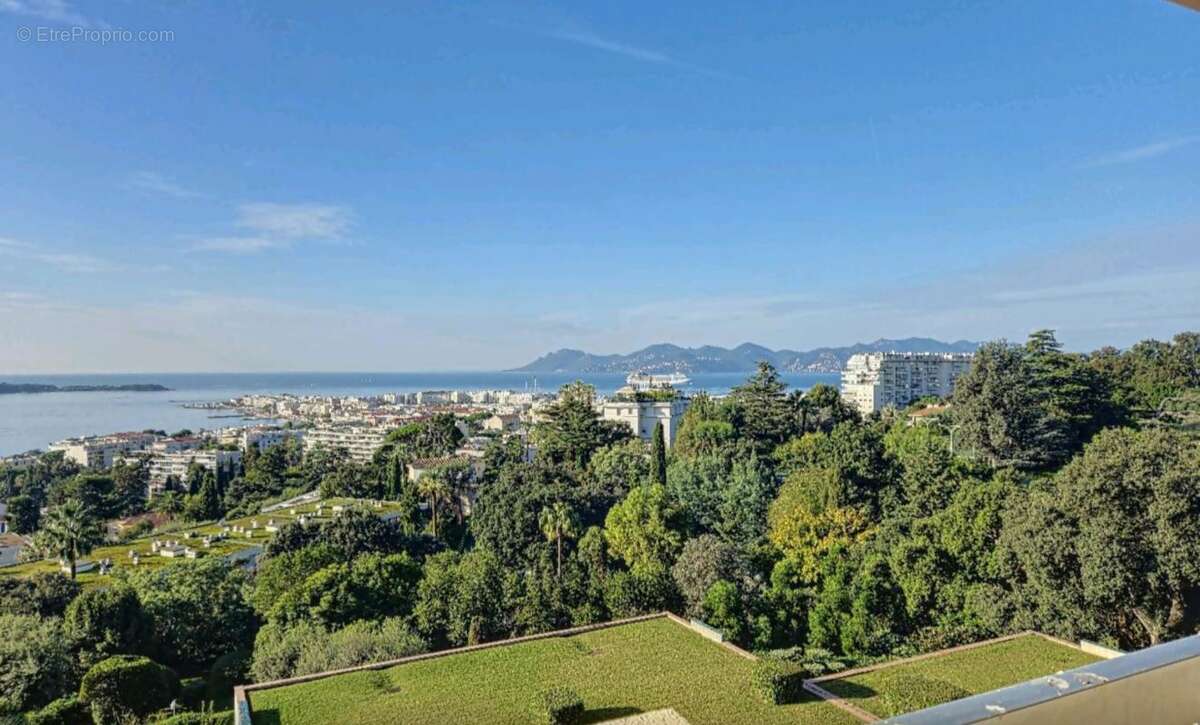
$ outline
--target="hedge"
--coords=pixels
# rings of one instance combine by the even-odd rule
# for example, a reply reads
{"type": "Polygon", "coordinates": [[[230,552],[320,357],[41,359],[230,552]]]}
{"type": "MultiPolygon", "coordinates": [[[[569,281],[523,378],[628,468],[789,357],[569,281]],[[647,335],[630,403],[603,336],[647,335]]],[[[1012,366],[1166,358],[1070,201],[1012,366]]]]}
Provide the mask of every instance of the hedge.
{"type": "Polygon", "coordinates": [[[584,711],[583,699],[574,691],[568,688],[558,687],[544,692],[542,697],[548,720],[549,725],[572,725],[580,720],[584,711]]]}
{"type": "Polygon", "coordinates": [[[803,681],[807,674],[806,668],[797,663],[771,659],[764,659],[756,662],[751,674],[751,684],[756,693],[769,704],[786,704],[798,701],[803,694],[803,681]]]}
{"type": "Polygon", "coordinates": [[[77,697],[73,695],[55,700],[39,710],[25,714],[25,725],[90,725],[93,720],[91,713],[87,705],[77,697]]]}
{"type": "Polygon", "coordinates": [[[251,662],[251,653],[245,650],[238,650],[224,655],[218,658],[211,667],[207,681],[207,698],[212,701],[219,701],[230,696],[236,684],[248,681],[248,674],[251,662]]]}
{"type": "Polygon", "coordinates": [[[158,721],[153,725],[234,725],[234,712],[229,710],[214,712],[185,712],[158,721]]]}
{"type": "Polygon", "coordinates": [[[82,681],[79,697],[90,705],[94,722],[98,725],[105,725],[127,719],[131,716],[144,717],[168,705],[179,691],[179,681],[174,671],[145,657],[126,655],[118,655],[101,661],[87,671],[82,681]]]}

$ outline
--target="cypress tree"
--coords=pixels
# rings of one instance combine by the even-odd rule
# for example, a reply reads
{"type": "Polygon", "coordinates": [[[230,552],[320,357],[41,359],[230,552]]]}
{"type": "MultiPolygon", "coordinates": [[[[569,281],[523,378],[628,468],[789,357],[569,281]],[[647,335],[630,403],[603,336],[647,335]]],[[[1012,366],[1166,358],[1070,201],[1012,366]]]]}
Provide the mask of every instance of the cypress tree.
{"type": "Polygon", "coordinates": [[[666,485],[666,450],[664,430],[661,421],[655,427],[652,435],[651,454],[651,478],[654,483],[666,485]]]}

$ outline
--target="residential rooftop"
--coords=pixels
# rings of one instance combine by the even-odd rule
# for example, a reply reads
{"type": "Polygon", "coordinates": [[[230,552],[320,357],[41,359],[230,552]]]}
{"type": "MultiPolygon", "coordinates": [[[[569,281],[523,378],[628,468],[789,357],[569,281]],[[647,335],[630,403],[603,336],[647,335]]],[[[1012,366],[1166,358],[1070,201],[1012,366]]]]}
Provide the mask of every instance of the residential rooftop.
{"type": "Polygon", "coordinates": [[[343,670],[235,688],[237,725],[312,723],[432,724],[437,723],[532,723],[546,720],[539,696],[547,689],[566,686],[579,694],[585,705],[582,723],[668,724],[781,723],[795,724],[879,722],[927,725],[1062,723],[1192,722],[1181,718],[1194,703],[1194,684],[1200,677],[1200,635],[1126,654],[1087,642],[1072,643],[1030,631],[806,680],[804,697],[792,704],[768,705],[750,685],[755,656],[720,640],[720,635],[699,624],[664,613],[422,655],[343,670]]]}
{"type": "Polygon", "coordinates": [[[849,725],[857,721],[839,708],[813,697],[788,705],[768,705],[753,692],[750,679],[755,657],[728,644],[717,642],[673,615],[661,615],[426,655],[325,677],[318,676],[245,687],[234,706],[244,703],[240,724],[369,723],[415,725],[453,723],[525,723],[545,721],[539,698],[544,690],[557,686],[572,688],[583,698],[585,710],[583,722],[595,723],[667,709],[691,725],[723,725],[745,721],[763,725],[849,725]]]}

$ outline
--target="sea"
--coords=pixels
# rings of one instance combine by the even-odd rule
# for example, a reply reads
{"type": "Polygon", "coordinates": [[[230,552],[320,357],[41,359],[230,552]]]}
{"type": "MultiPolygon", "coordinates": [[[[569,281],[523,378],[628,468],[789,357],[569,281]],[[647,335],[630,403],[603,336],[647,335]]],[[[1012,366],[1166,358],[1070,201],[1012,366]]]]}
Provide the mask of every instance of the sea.
{"type": "MultiPolygon", "coordinates": [[[[365,396],[433,390],[506,390],[551,392],[576,379],[594,385],[600,394],[610,394],[625,383],[625,374],[574,374],[507,372],[297,373],[235,373],[59,375],[0,375],[0,382],[65,385],[117,385],[153,382],[171,389],[163,392],[62,392],[0,395],[0,457],[46,447],[50,442],[77,436],[158,428],[169,433],[183,429],[199,430],[251,424],[261,422],[231,415],[232,411],[183,408],[184,402],[224,401],[251,393],[289,393],[302,395],[365,396]]],[[[722,394],[746,380],[748,373],[695,373],[684,390],[722,394]]],[[[818,383],[837,385],[839,375],[824,373],[782,373],[780,377],[792,387],[804,390],[818,383]]]]}

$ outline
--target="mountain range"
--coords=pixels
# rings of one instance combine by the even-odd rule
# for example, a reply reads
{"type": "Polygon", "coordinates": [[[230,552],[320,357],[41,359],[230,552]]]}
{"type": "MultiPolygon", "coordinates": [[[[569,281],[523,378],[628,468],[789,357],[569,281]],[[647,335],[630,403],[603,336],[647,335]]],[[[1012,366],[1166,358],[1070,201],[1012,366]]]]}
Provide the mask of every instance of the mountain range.
{"type": "Polygon", "coordinates": [[[831,373],[840,371],[851,355],[863,352],[974,352],[981,344],[964,340],[948,342],[927,338],[912,337],[901,339],[883,339],[841,347],[824,347],[806,351],[776,350],[750,343],[744,343],[732,349],[711,345],[689,348],[667,343],[655,344],[625,355],[619,354],[598,355],[575,349],[562,349],[545,355],[514,371],[545,373],[624,373],[634,371],[657,373],[675,372],[688,373],[752,372],[759,361],[766,360],[782,371],[831,373]]]}

